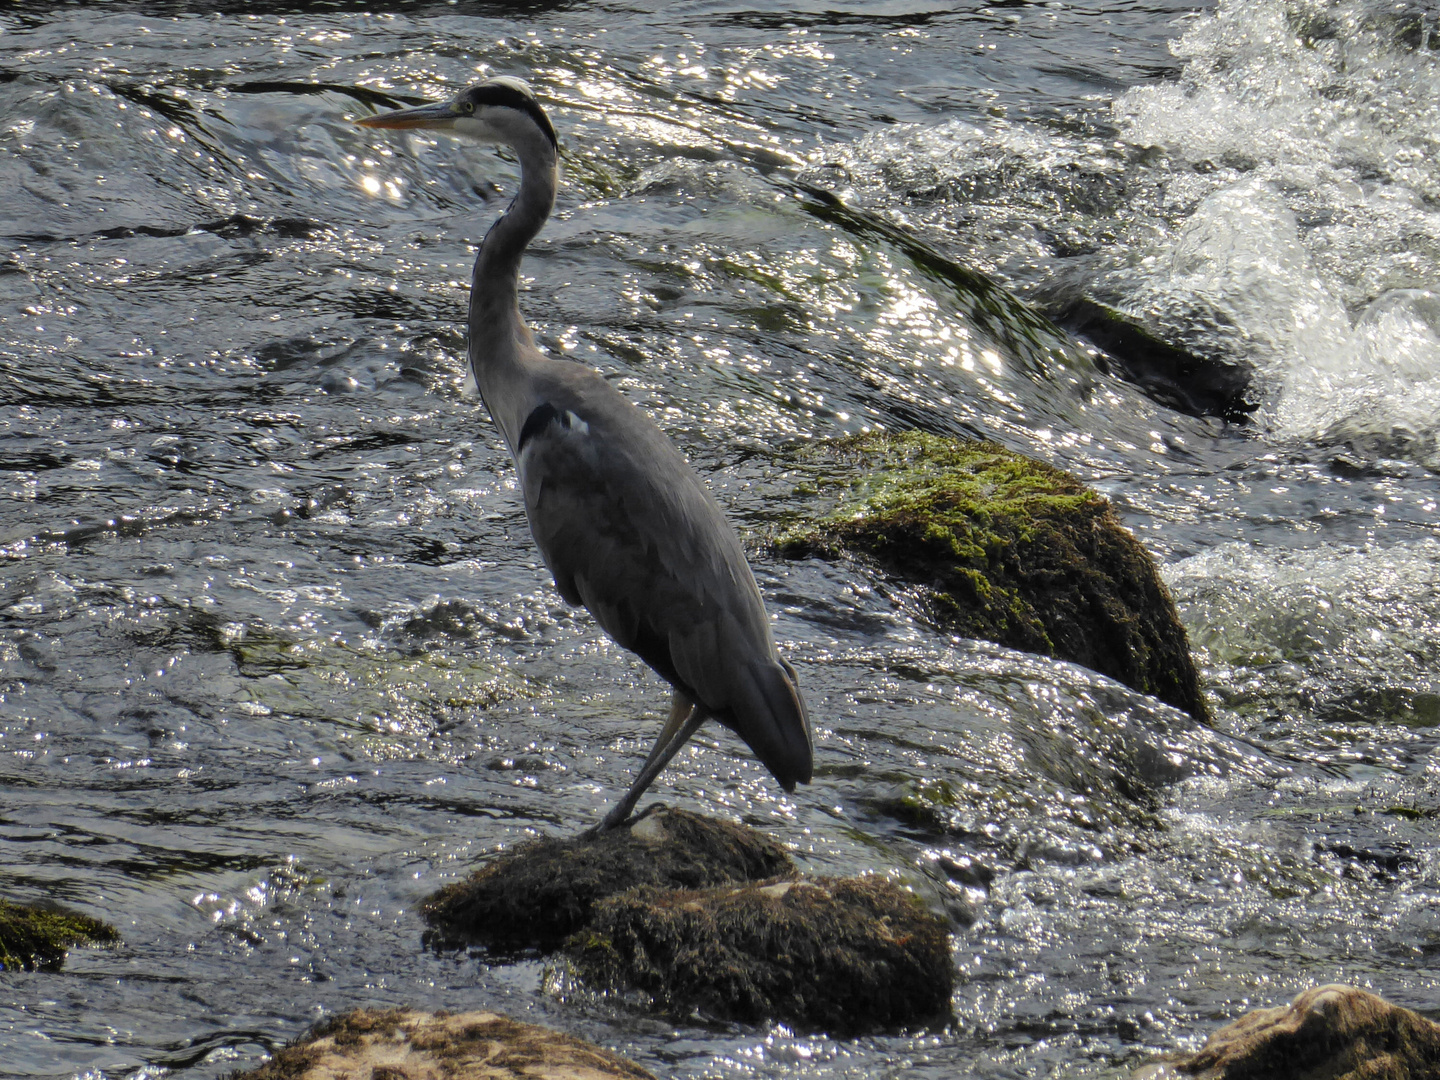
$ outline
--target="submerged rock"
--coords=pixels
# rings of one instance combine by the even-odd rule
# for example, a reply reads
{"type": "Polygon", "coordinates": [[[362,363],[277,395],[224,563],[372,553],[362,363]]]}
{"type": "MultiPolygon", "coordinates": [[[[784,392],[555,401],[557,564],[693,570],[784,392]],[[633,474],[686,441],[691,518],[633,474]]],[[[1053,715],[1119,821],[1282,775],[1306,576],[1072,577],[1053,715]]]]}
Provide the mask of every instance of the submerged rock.
{"type": "Polygon", "coordinates": [[[361,1009],[324,1022],[257,1069],[232,1075],[232,1080],[517,1080],[654,1080],[650,1073],[627,1060],[577,1038],[487,1012],[425,1014],[405,1009],[382,1010],[361,1009]]]}
{"type": "Polygon", "coordinates": [[[440,947],[476,944],[507,950],[554,947],[589,922],[594,905],[602,899],[640,885],[687,889],[792,876],[798,873],[782,846],[752,829],[657,805],[628,825],[594,837],[546,838],[525,844],[486,863],[466,880],[443,888],[425,900],[420,909],[432,928],[428,941],[440,947]]]}
{"type": "Polygon", "coordinates": [[[1189,1077],[1210,1080],[1436,1080],[1440,1077],[1440,1026],[1412,1011],[1390,1003],[1358,987],[1335,984],[1311,989],[1299,995],[1289,1006],[1254,1011],[1212,1034],[1201,1051],[1176,1063],[1146,1071],[1152,1079],[1189,1077]]]}
{"type": "Polygon", "coordinates": [[[777,1020],[799,1029],[849,1036],[948,1019],[954,979],[946,922],[923,908],[915,896],[880,878],[820,879],[713,888],[701,891],[639,888],[597,904],[590,928],[572,937],[566,948],[582,981],[601,989],[637,989],[650,996],[657,1008],[679,1019],[698,1012],[707,1018],[748,1023],[777,1020]]]}
{"type": "Polygon", "coordinates": [[[868,434],[827,441],[805,449],[806,459],[844,467],[844,476],[819,480],[830,487],[848,487],[828,516],[792,527],[776,539],[777,552],[786,557],[869,557],[889,573],[919,586],[923,617],[952,632],[1079,663],[1207,721],[1209,716],[1183,626],[1151,557],[1117,518],[1107,501],[1066,473],[993,444],[909,432],[868,434]]]}
{"type": "Polygon", "coordinates": [[[33,970],[37,968],[56,968],[62,964],[68,949],[77,945],[112,944],[120,939],[114,928],[96,919],[80,914],[51,908],[21,905],[0,899],[0,966],[7,970],[33,970]]]}
{"type": "Polygon", "coordinates": [[[1141,387],[1152,399],[1193,416],[1212,416],[1235,422],[1244,422],[1259,404],[1253,385],[1254,372],[1247,365],[1201,356],[1163,340],[1137,319],[1113,307],[1083,296],[1073,300],[1054,314],[1060,325],[1101,349],[1112,363],[1101,366],[1118,368],[1114,373],[1141,387]]]}

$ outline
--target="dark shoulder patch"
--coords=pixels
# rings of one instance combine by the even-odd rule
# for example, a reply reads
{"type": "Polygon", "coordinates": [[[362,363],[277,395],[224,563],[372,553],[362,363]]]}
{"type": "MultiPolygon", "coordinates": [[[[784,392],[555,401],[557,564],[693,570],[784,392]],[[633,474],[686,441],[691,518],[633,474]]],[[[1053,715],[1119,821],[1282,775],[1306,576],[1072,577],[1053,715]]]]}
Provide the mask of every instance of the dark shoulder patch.
{"type": "Polygon", "coordinates": [[[527,418],[521,430],[515,452],[519,454],[531,438],[538,434],[550,423],[558,421],[564,424],[564,419],[561,413],[549,402],[545,402],[534,409],[527,418]]]}
{"type": "Polygon", "coordinates": [[[535,98],[511,86],[500,83],[483,83],[473,88],[470,93],[473,101],[477,107],[484,105],[513,108],[529,115],[546,135],[553,146],[558,145],[556,132],[547,114],[535,98]]]}

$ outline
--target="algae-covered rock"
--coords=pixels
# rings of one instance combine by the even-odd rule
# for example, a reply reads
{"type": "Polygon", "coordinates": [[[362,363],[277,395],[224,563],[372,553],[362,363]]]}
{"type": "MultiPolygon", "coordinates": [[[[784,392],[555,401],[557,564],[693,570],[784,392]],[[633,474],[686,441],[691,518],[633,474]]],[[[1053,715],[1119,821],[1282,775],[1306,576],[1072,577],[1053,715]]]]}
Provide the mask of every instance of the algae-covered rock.
{"type": "Polygon", "coordinates": [[[650,996],[658,1009],[678,1018],[697,1012],[709,1018],[749,1023],[776,1020],[800,1029],[847,1036],[947,1020],[954,978],[946,922],[923,907],[915,896],[880,878],[832,879],[821,878],[690,891],[640,888],[597,904],[589,928],[575,935],[565,946],[581,981],[600,989],[636,989],[650,996]]]}
{"type": "Polygon", "coordinates": [[[599,835],[533,841],[492,859],[467,880],[443,888],[425,900],[421,911],[433,929],[429,941],[437,946],[478,944],[510,950],[555,946],[587,923],[596,901],[639,885],[690,889],[794,875],[796,870],[780,844],[750,829],[680,810],[654,807],[632,823],[599,835]]]}
{"type": "Polygon", "coordinates": [[[1200,1051],[1170,1066],[1149,1069],[1150,1077],[1191,1077],[1207,1080],[1440,1080],[1440,1025],[1357,987],[1333,984],[1304,991],[1287,1007],[1257,1010],[1212,1034],[1200,1051]]]}
{"type": "Polygon", "coordinates": [[[817,444],[803,451],[805,461],[817,463],[816,480],[840,498],[826,516],[791,527],[776,539],[777,553],[789,557],[864,557],[919,587],[923,616],[949,631],[1079,663],[1206,720],[1208,713],[1183,627],[1152,559],[1100,495],[1060,470],[993,444],[912,433],[859,435],[817,444]]]}
{"type": "Polygon", "coordinates": [[[508,950],[564,945],[582,982],[600,990],[640,990],[671,1015],[687,1016],[697,1010],[715,1019],[756,1023],[773,1019],[807,1029],[851,1033],[915,1025],[947,1014],[953,981],[947,922],[925,910],[914,896],[880,879],[800,881],[783,847],[752,829],[658,806],[628,825],[601,835],[534,841],[490,861],[469,879],[441,890],[421,904],[436,946],[476,944],[508,950]]]}
{"type": "Polygon", "coordinates": [[[0,967],[11,970],[60,967],[68,949],[77,945],[112,944],[120,939],[114,928],[96,919],[80,914],[52,908],[21,905],[0,899],[0,967]]]}
{"type": "Polygon", "coordinates": [[[361,1009],[324,1022],[256,1070],[233,1073],[230,1080],[616,1080],[653,1080],[653,1075],[630,1061],[573,1037],[488,1012],[422,1013],[406,1009],[361,1009]]]}

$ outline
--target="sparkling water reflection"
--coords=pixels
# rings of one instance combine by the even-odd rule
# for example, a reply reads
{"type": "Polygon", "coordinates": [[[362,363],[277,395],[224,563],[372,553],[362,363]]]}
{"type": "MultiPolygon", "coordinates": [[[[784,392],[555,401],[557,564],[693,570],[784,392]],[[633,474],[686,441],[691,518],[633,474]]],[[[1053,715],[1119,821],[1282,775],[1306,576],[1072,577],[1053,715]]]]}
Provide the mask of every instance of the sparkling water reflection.
{"type": "MultiPolygon", "coordinates": [[[[1434,54],[1392,36],[1324,37],[1311,7],[1240,0],[1213,14],[1165,4],[688,6],[559,5],[475,14],[451,5],[396,4],[396,14],[242,5],[208,15],[128,7],[4,15],[0,40],[0,433],[0,837],[0,894],[54,897],[114,921],[126,939],[116,951],[74,953],[61,973],[11,973],[0,1017],[0,1071],[23,1076],[224,1076],[326,1015],[361,1004],[497,1008],[593,1038],[671,1076],[1093,1075],[1201,1036],[1220,1019],[1337,978],[1421,1007],[1435,1000],[1436,767],[1433,416],[1424,406],[1426,301],[1421,242],[1394,256],[1396,235],[1425,236],[1432,156],[1406,156],[1368,190],[1331,187],[1338,133],[1302,162],[1198,161],[1196,108],[1238,90],[1218,61],[1281,25],[1327,45],[1255,59],[1246,78],[1301,81],[1358,49],[1385,58],[1370,82],[1319,99],[1371,117],[1370,101],[1422,101],[1434,54]],[[508,455],[464,386],[462,312],[472,250],[517,181],[504,157],[420,135],[381,141],[347,123],[368,108],[448,93],[486,71],[531,78],[560,127],[566,177],[557,214],[528,257],[524,305],[545,347],[597,366],[680,443],[755,546],[756,571],[818,720],[817,782],[786,797],[730,736],[706,732],[664,777],[657,794],[773,830],[812,871],[895,875],[953,918],[960,986],[952,1028],[848,1042],[775,1030],[670,1025],[553,986],[539,961],[507,966],[421,952],[416,901],[500,845],[593,822],[643,759],[666,697],[658,681],[558,599],[530,542],[508,455]],[[912,618],[895,586],[866,568],[769,560],[758,542],[804,502],[792,444],[868,427],[988,435],[1071,469],[1101,488],[1166,566],[1221,712],[1216,732],[1079,668],[942,636],[912,618]],[[1308,268],[1281,267],[1278,282],[1319,280],[1343,332],[1394,346],[1395,370],[1307,426],[1286,424],[1292,389],[1324,385],[1298,354],[1182,318],[1217,250],[1205,247],[1183,296],[1168,253],[1201,208],[1233,235],[1277,197],[1308,268]],[[977,303],[972,269],[1036,295],[1067,272],[1144,296],[1179,329],[1239,351],[1271,379],[1258,424],[1239,428],[1177,414],[1097,370],[1087,351],[1015,308],[977,303]],[[1318,203],[1278,177],[1319,168],[1318,203]],[[1367,199],[1391,215],[1320,217],[1367,199]],[[1335,269],[1385,265],[1374,288],[1335,269]]],[[[1247,330],[1294,318],[1293,295],[1246,293],[1247,330]]],[[[1343,25],[1383,26],[1386,13],[1356,3],[1335,8],[1343,25]]]]}

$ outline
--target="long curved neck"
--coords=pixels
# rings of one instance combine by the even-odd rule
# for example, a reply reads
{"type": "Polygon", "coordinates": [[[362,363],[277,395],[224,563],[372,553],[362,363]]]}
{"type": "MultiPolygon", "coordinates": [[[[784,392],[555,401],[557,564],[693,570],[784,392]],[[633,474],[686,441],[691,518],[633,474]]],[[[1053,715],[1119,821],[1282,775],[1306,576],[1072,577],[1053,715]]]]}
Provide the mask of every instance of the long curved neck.
{"type": "Polygon", "coordinates": [[[506,330],[513,328],[527,344],[530,337],[518,309],[518,283],[521,260],[526,249],[544,225],[554,205],[558,180],[555,152],[548,142],[539,139],[537,129],[537,140],[515,146],[521,165],[520,191],[505,214],[494,224],[485,237],[474,265],[470,306],[471,352],[479,377],[482,367],[502,357],[476,353],[476,345],[507,336],[506,330]]]}
{"type": "Polygon", "coordinates": [[[536,355],[533,338],[520,313],[518,302],[518,280],[522,256],[549,216],[554,203],[558,179],[554,147],[536,131],[537,140],[515,145],[521,164],[521,187],[509,210],[489,229],[474,265],[469,310],[469,361],[482,399],[509,446],[514,453],[525,418],[533,408],[531,380],[525,376],[526,360],[536,355]]]}

